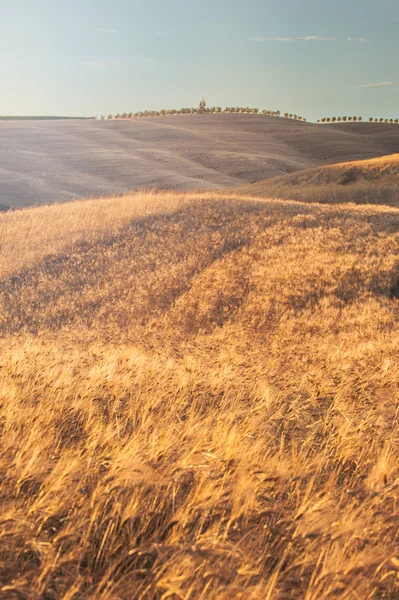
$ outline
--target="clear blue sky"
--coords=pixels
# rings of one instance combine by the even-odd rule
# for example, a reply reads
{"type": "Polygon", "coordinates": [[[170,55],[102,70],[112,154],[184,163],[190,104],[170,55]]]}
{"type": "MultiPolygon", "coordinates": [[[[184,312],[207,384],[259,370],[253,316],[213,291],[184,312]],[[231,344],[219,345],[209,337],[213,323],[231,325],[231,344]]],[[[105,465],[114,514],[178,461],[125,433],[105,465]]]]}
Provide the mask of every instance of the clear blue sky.
{"type": "Polygon", "coordinates": [[[26,114],[90,115],[197,105],[203,94],[210,105],[247,105],[298,113],[311,119],[326,115],[359,114],[365,116],[399,116],[399,0],[134,0],[3,0],[1,11],[0,35],[0,115],[26,114]]]}

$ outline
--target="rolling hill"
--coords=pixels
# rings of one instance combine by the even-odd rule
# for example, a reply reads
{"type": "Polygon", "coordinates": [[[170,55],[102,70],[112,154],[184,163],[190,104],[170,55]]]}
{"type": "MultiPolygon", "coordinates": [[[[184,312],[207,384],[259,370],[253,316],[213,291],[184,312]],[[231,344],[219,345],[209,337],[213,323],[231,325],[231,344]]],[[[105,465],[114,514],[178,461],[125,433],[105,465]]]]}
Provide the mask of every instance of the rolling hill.
{"type": "Polygon", "coordinates": [[[124,193],[129,190],[142,188],[181,189],[218,189],[237,186],[296,171],[338,162],[371,158],[397,152],[399,148],[399,127],[395,125],[355,123],[319,125],[260,115],[209,114],[203,115],[140,119],[131,121],[0,121],[0,204],[22,206],[68,200],[76,198],[124,193]]]}
{"type": "Polygon", "coordinates": [[[325,205],[210,192],[140,193],[135,195],[41,207],[0,214],[0,468],[1,598],[38,600],[152,600],[164,598],[268,600],[346,600],[350,598],[395,598],[399,595],[397,532],[399,497],[398,399],[399,209],[383,206],[325,205]]]}
{"type": "Polygon", "coordinates": [[[275,197],[309,202],[336,203],[348,202],[364,204],[385,204],[399,207],[399,153],[379,158],[362,161],[347,162],[305,170],[284,176],[272,178],[236,188],[235,192],[254,196],[275,197]]]}

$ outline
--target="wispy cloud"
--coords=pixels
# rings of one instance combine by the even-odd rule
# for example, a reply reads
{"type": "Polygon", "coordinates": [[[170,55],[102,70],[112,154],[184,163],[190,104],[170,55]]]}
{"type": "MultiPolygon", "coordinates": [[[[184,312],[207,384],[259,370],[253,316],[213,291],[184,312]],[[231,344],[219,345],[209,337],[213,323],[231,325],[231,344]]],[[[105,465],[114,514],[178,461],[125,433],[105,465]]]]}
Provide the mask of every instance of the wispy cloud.
{"type": "Polygon", "coordinates": [[[104,33],[108,33],[115,34],[119,33],[118,30],[105,28],[97,28],[96,31],[104,33]]]}
{"type": "Polygon", "coordinates": [[[89,61],[87,62],[82,62],[81,64],[88,67],[100,69],[101,68],[106,68],[108,67],[121,65],[124,64],[120,61],[89,61]]]}
{"type": "Polygon", "coordinates": [[[155,35],[163,37],[164,36],[168,36],[168,33],[164,31],[157,31],[157,34],[155,35]]]}
{"type": "Polygon", "coordinates": [[[329,42],[336,41],[336,38],[330,38],[319,36],[307,36],[305,37],[278,37],[270,38],[270,41],[291,42],[302,41],[314,41],[329,42]]]}
{"type": "Polygon", "coordinates": [[[363,85],[358,86],[356,87],[363,88],[381,88],[390,87],[394,86],[394,83],[389,81],[385,81],[387,82],[375,83],[371,83],[363,85]]]}
{"type": "MultiPolygon", "coordinates": [[[[296,37],[274,37],[270,38],[260,37],[254,37],[250,40],[260,43],[268,41],[277,42],[329,42],[340,41],[334,37],[312,36],[300,36],[296,37]]],[[[341,41],[348,42],[357,42],[366,43],[370,41],[366,38],[361,38],[349,37],[341,41]]]]}
{"type": "Polygon", "coordinates": [[[369,43],[367,42],[371,41],[366,38],[359,38],[349,37],[345,39],[345,41],[354,42],[369,43]]]}
{"type": "Polygon", "coordinates": [[[124,59],[110,60],[105,59],[103,60],[97,60],[87,61],[81,62],[81,65],[87,67],[98,69],[101,69],[113,67],[131,63],[135,63],[152,64],[158,62],[156,59],[149,57],[133,57],[121,57],[124,59]]]}
{"type": "Polygon", "coordinates": [[[147,63],[147,64],[156,62],[156,59],[147,57],[144,57],[140,58],[135,58],[134,60],[138,62],[140,62],[147,63]]]}

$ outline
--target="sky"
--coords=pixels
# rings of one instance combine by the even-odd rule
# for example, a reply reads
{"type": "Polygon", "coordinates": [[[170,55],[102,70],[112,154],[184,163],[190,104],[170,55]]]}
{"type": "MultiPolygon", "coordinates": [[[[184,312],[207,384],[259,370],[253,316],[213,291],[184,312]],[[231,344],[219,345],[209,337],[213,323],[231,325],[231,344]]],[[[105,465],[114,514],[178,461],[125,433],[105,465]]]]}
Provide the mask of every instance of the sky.
{"type": "Polygon", "coordinates": [[[353,115],[384,117],[399,117],[399,0],[393,0],[176,0],[0,0],[0,115],[49,115],[82,116],[197,106],[203,95],[209,106],[247,106],[296,113],[313,121],[324,116],[353,115]]]}

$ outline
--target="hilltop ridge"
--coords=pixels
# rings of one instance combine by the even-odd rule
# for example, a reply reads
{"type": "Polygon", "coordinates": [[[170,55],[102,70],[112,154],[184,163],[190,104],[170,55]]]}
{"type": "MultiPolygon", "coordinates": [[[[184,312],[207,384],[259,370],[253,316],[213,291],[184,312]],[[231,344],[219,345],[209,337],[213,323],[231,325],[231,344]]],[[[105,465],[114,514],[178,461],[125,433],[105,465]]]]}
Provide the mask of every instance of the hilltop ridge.
{"type": "Polygon", "coordinates": [[[395,154],[368,160],[345,162],[319,167],[261,181],[234,189],[235,193],[247,194],[252,196],[275,197],[308,202],[337,203],[347,202],[365,204],[385,204],[399,207],[399,154],[395,154]]]}

